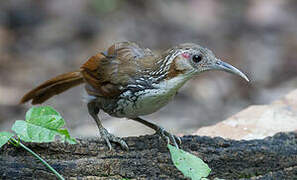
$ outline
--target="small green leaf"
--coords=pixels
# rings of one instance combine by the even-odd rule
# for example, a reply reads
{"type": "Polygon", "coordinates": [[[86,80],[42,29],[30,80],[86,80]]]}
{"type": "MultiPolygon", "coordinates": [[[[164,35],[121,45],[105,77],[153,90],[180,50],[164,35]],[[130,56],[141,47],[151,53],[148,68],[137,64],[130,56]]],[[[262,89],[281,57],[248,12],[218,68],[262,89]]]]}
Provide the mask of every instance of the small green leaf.
{"type": "Polygon", "coordinates": [[[194,180],[199,180],[204,177],[207,177],[209,174],[211,170],[206,163],[205,163],[199,158],[189,153],[168,144],[168,148],[170,151],[172,160],[174,164],[184,175],[185,176],[190,178],[194,180]]]}
{"type": "Polygon", "coordinates": [[[63,142],[66,141],[71,144],[75,144],[76,143],[75,139],[71,137],[67,129],[62,128],[65,124],[65,122],[58,112],[55,111],[52,107],[46,106],[39,107],[34,107],[29,110],[26,114],[26,121],[21,120],[17,120],[11,129],[24,141],[29,142],[50,142],[54,141],[56,136],[60,136],[60,137],[63,142]]]}
{"type": "Polygon", "coordinates": [[[49,106],[42,106],[40,107],[34,107],[27,111],[26,116],[26,120],[27,122],[31,122],[36,125],[47,127],[49,127],[52,129],[57,129],[64,126],[65,124],[64,120],[63,119],[59,113],[56,110],[49,106]]]}
{"type": "Polygon", "coordinates": [[[9,141],[10,138],[14,136],[15,135],[9,132],[0,132],[0,148],[9,141]]]}

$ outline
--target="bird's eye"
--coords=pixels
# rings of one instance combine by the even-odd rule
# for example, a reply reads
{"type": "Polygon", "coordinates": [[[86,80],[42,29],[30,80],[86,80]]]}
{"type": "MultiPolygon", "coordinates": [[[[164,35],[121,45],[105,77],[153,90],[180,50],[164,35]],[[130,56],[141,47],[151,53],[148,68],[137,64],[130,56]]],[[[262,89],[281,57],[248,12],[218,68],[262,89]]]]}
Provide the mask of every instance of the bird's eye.
{"type": "Polygon", "coordinates": [[[193,55],[192,59],[194,63],[199,63],[202,59],[202,55],[193,55]]]}

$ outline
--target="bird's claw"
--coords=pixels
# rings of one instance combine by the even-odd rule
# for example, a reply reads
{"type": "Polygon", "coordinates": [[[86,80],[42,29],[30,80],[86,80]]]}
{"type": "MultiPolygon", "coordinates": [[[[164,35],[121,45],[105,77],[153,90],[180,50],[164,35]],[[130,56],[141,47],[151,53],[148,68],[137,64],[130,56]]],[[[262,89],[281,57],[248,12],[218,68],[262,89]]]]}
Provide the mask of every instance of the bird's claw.
{"type": "Polygon", "coordinates": [[[104,139],[107,144],[109,148],[109,150],[112,150],[113,149],[111,143],[111,142],[118,143],[121,147],[123,149],[127,151],[129,150],[129,148],[125,141],[121,138],[114,135],[110,133],[104,128],[102,127],[103,128],[99,128],[100,134],[103,139],[104,139]]]}
{"type": "Polygon", "coordinates": [[[176,148],[179,148],[179,144],[180,146],[182,142],[180,138],[180,137],[173,135],[164,129],[165,128],[159,127],[157,131],[156,130],[156,134],[160,135],[161,137],[162,138],[166,140],[167,142],[167,144],[171,142],[176,148]]]}

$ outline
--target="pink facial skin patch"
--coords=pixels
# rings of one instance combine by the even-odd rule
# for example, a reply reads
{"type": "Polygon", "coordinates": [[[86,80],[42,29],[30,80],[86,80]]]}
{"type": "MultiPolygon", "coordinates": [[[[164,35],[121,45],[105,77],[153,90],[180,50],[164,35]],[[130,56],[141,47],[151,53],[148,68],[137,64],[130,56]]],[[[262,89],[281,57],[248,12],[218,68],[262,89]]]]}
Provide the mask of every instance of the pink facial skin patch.
{"type": "Polygon", "coordinates": [[[182,56],[185,58],[189,59],[190,58],[190,54],[188,53],[182,53],[182,56]]]}

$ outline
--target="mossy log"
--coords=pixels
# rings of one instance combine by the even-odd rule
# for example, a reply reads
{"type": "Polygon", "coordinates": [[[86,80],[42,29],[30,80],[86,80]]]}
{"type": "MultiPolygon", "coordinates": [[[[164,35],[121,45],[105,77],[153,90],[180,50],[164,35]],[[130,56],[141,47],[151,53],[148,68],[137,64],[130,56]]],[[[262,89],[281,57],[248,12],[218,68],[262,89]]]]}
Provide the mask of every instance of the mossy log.
{"type": "MultiPolygon", "coordinates": [[[[172,163],[169,152],[165,143],[155,135],[147,135],[145,136],[124,138],[130,147],[130,151],[123,151],[118,147],[114,147],[114,151],[108,151],[107,147],[101,139],[95,138],[78,139],[78,144],[72,145],[58,142],[50,143],[24,143],[30,148],[40,155],[53,167],[67,179],[120,179],[124,178],[131,179],[185,179],[172,163]]],[[[181,148],[196,155],[205,161],[209,165],[212,170],[210,175],[210,179],[216,178],[232,179],[249,178],[258,179],[297,179],[297,132],[279,133],[274,136],[259,140],[239,141],[197,136],[183,136],[181,148]]],[[[0,151],[0,179],[55,179],[55,176],[42,164],[22,148],[7,144],[0,151]]]]}

